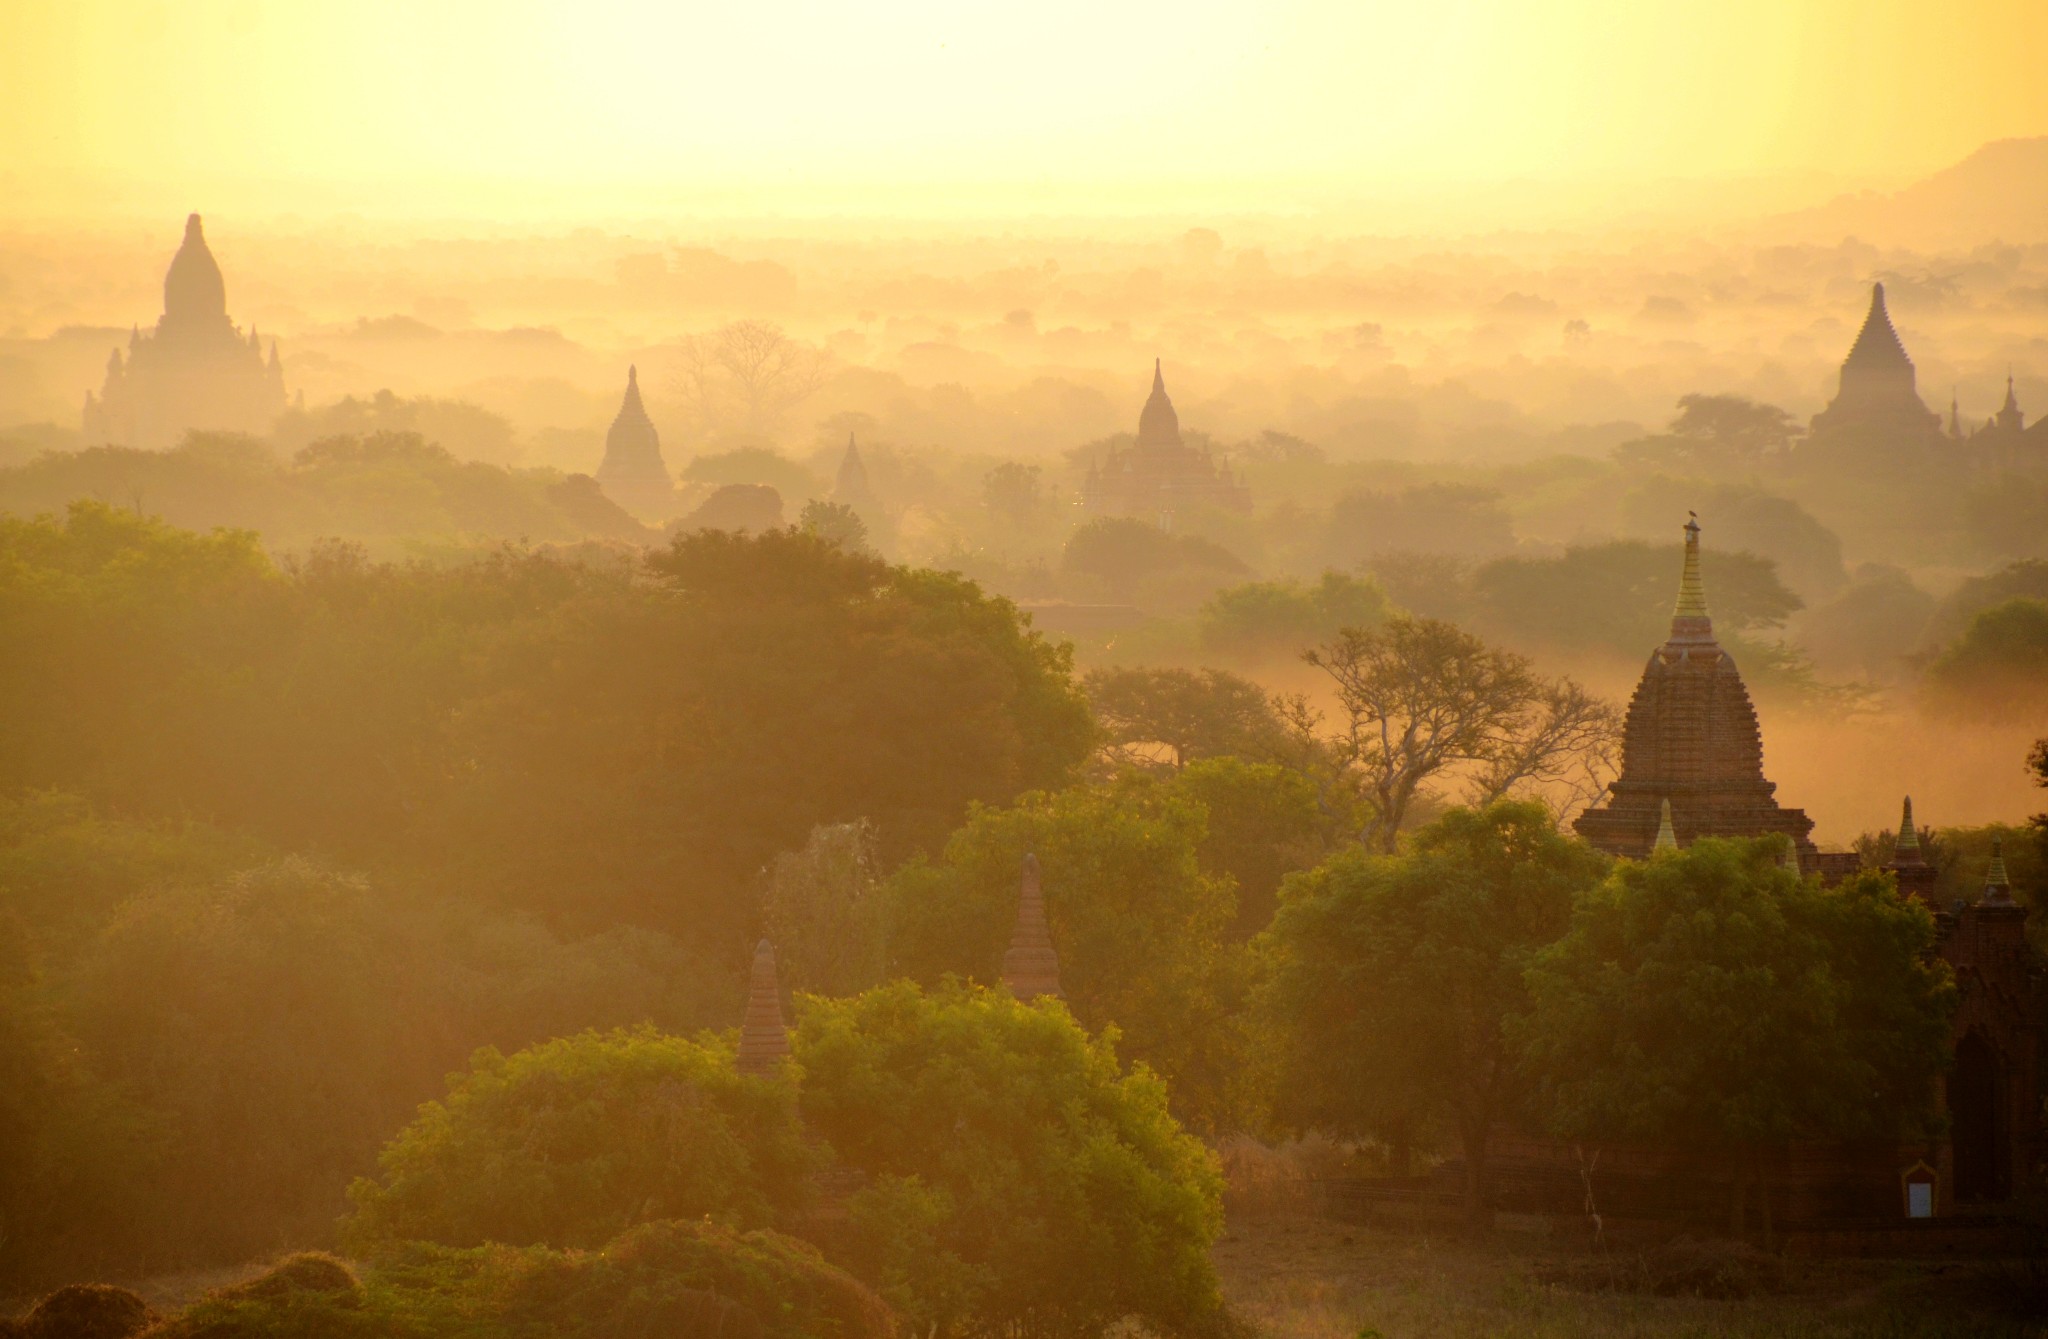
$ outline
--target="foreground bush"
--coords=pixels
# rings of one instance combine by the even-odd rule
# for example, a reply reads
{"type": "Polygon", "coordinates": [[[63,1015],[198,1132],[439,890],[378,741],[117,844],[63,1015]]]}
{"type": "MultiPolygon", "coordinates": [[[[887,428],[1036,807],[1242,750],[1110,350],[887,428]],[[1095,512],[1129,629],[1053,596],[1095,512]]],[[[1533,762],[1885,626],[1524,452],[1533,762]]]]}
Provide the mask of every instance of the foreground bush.
{"type": "Polygon", "coordinates": [[[1221,1179],[1213,1156],[1168,1114],[1163,1085],[1146,1070],[1122,1074],[1107,1038],[1091,1039],[1059,1005],[1023,1006],[1004,993],[949,985],[928,993],[901,981],[849,1000],[807,1000],[796,1042],[805,1117],[868,1182],[852,1199],[838,1250],[925,1334],[1093,1336],[1130,1317],[1161,1334],[1189,1334],[1220,1325],[1225,1317],[1208,1250],[1221,1228],[1221,1179]]]}
{"type": "Polygon", "coordinates": [[[38,1301],[21,1319],[12,1321],[0,1317],[0,1339],[127,1339],[148,1327],[157,1318],[142,1297],[126,1289],[101,1283],[64,1286],[38,1301]]]}
{"type": "Polygon", "coordinates": [[[708,1223],[657,1222],[642,1225],[595,1252],[493,1246],[462,1249],[418,1243],[403,1249],[360,1283],[344,1264],[325,1256],[294,1256],[251,1281],[209,1294],[183,1313],[147,1332],[149,1339],[498,1339],[504,1336],[546,1336],[550,1339],[685,1339],[716,1334],[721,1339],[893,1339],[895,1318],[878,1296],[805,1244],[771,1232],[742,1232],[708,1223]]]}
{"type": "Polygon", "coordinates": [[[596,1247],[632,1225],[653,1219],[711,1217],[743,1225],[766,1225],[797,1206],[816,1156],[802,1138],[788,1087],[739,1077],[726,1048],[640,1029],[559,1039],[506,1056],[489,1047],[479,1052],[443,1101],[430,1103],[381,1153],[381,1179],[359,1179],[348,1192],[357,1210],[344,1232],[353,1248],[373,1252],[413,1239],[461,1247],[491,1243],[596,1247]]]}

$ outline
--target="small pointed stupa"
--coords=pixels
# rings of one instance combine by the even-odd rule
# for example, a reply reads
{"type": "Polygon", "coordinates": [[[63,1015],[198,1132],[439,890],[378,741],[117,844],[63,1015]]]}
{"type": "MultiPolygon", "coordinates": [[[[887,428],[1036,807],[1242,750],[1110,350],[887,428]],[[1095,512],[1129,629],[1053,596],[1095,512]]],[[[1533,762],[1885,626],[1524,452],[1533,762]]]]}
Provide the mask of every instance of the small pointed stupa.
{"type": "Polygon", "coordinates": [[[853,432],[849,432],[848,442],[837,471],[833,495],[833,501],[858,509],[873,502],[869,478],[853,432]]]}
{"type": "Polygon", "coordinates": [[[628,382],[620,408],[607,434],[604,458],[595,475],[607,498],[642,521],[663,521],[675,510],[675,490],[662,456],[657,430],[646,412],[637,383],[637,366],[629,366],[628,382]]]}
{"type": "Polygon", "coordinates": [[[1018,913],[1010,944],[1003,958],[1002,982],[1018,1000],[1028,1001],[1041,996],[1063,998],[1059,977],[1059,962],[1052,943],[1040,885],[1039,866],[1034,853],[1027,853],[1023,859],[1018,913]]]}
{"type": "Polygon", "coordinates": [[[755,1077],[772,1077],[780,1062],[790,1053],[787,1029],[783,1018],[773,948],[765,937],[757,945],[752,962],[749,995],[737,1055],[737,1067],[740,1073],[755,1077]]]}
{"type": "Polygon", "coordinates": [[[1777,805],[1774,785],[1763,776],[1761,735],[1757,715],[1734,661],[1716,640],[1704,591],[1698,518],[1692,515],[1684,528],[1685,542],[1679,589],[1667,640],[1652,652],[1625,716],[1620,770],[1602,805],[1583,811],[1573,828],[1591,844],[1613,855],[1640,858],[1655,847],[1665,802],[1691,841],[1703,837],[1753,837],[1777,832],[1792,840],[1804,870],[1816,867],[1818,852],[1809,839],[1813,823],[1802,811],[1777,805]]]}
{"type": "Polygon", "coordinates": [[[1873,284],[1870,306],[1858,335],[1841,368],[1836,397],[1810,424],[1815,434],[1842,428],[1875,429],[1889,434],[1938,435],[1941,427],[1939,416],[1928,410],[1917,394],[1913,364],[1889,318],[1882,282],[1873,284]]]}
{"type": "Polygon", "coordinates": [[[1660,801],[1660,812],[1658,828],[1652,846],[1652,851],[1675,851],[1679,849],[1672,818],[1670,802],[1667,798],[1660,801]]]}
{"type": "Polygon", "coordinates": [[[1893,858],[1886,867],[1892,873],[1901,892],[1932,905],[1940,872],[1927,858],[1920,834],[1915,824],[1911,796],[1903,798],[1900,824],[1895,838],[1893,858]]]}
{"type": "Polygon", "coordinates": [[[2002,851],[2002,835],[1994,834],[1992,849],[1982,901],[1985,906],[2010,907],[2017,905],[2012,895],[2010,881],[2002,851]]]}

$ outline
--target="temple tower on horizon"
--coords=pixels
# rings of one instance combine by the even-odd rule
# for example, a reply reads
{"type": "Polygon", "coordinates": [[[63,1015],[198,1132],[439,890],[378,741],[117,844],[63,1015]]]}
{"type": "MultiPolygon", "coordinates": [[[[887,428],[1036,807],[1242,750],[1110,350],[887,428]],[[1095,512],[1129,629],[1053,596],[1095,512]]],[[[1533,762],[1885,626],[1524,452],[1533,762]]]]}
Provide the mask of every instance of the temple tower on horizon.
{"type": "Polygon", "coordinates": [[[111,353],[100,392],[86,394],[81,427],[89,443],[158,449],[175,445],[188,430],[206,429],[267,434],[287,404],[275,340],[270,343],[267,361],[254,328],[244,335],[227,316],[224,277],[204,238],[200,216],[192,213],[187,220],[183,240],[164,278],[164,310],[152,333],[132,331],[125,359],[118,348],[111,353]]]}
{"type": "Polygon", "coordinates": [[[1846,429],[1874,431],[1888,435],[1933,437],[1941,435],[1941,418],[1925,406],[1917,391],[1915,368],[1891,322],[1881,282],[1874,284],[1866,319],[1840,370],[1837,395],[1810,423],[1815,435],[1846,429]]]}
{"type": "Polygon", "coordinates": [[[1091,514],[1144,519],[1169,527],[1175,513],[1186,508],[1208,507],[1248,514],[1253,508],[1248,487],[1225,466],[1219,465],[1208,450],[1191,447],[1183,441],[1177,413],[1165,389],[1162,363],[1156,359],[1154,381],[1141,413],[1134,443],[1091,465],[1082,490],[1083,505],[1091,514]]]}
{"type": "Polygon", "coordinates": [[[604,457],[595,477],[607,497],[639,520],[659,523],[669,518],[676,508],[675,489],[663,459],[657,430],[646,412],[637,383],[637,366],[629,366],[628,381],[620,408],[608,432],[604,457]]]}
{"type": "Polygon", "coordinates": [[[1814,823],[1802,810],[1782,808],[1774,798],[1775,786],[1763,776],[1760,728],[1755,710],[1733,659],[1716,642],[1708,610],[1700,561],[1699,526],[1695,517],[1687,522],[1680,588],[1667,641],[1652,652],[1626,714],[1620,771],[1602,804],[1579,814],[1573,828],[1591,844],[1616,856],[1644,858],[1656,847],[1668,804],[1669,838],[1682,847],[1701,837],[1752,837],[1778,832],[1791,840],[1802,870],[1814,873],[1824,863],[1810,837],[1814,823]]]}

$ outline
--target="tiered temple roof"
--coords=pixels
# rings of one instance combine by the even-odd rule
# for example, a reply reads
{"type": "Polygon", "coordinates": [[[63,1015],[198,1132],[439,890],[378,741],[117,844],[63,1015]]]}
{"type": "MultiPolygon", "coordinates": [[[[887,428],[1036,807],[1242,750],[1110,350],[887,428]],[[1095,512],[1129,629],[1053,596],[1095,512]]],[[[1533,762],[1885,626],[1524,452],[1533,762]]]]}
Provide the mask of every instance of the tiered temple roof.
{"type": "Polygon", "coordinates": [[[91,443],[157,448],[175,445],[189,429],[222,430],[260,434],[268,432],[287,403],[275,341],[270,342],[267,361],[256,331],[240,332],[227,315],[224,278],[204,236],[200,215],[189,215],[183,239],[164,277],[164,310],[152,333],[132,332],[125,361],[119,348],[111,354],[100,393],[87,393],[81,428],[91,443]]]}
{"type": "Polygon", "coordinates": [[[1763,776],[1761,735],[1756,713],[1733,659],[1716,643],[1707,607],[1700,564],[1699,529],[1696,519],[1688,521],[1680,589],[1667,641],[1651,654],[1626,715],[1620,772],[1602,805],[1583,812],[1573,826],[1590,843],[1615,855],[1642,858],[1656,848],[1666,803],[1674,841],[1683,846],[1700,837],[1747,837],[1779,832],[1791,840],[1803,870],[1819,868],[1819,855],[1809,837],[1814,823],[1802,810],[1782,808],[1774,799],[1775,786],[1763,776]]]}
{"type": "Polygon", "coordinates": [[[1155,359],[1155,376],[1149,397],[1142,408],[1135,443],[1092,466],[1082,488],[1085,509],[1100,515],[1141,518],[1169,525],[1176,511],[1193,507],[1212,507],[1244,513],[1251,510],[1250,492],[1241,479],[1214,459],[1208,450],[1187,446],[1182,437],[1177,413],[1165,389],[1162,364],[1155,359]]]}
{"type": "Polygon", "coordinates": [[[1915,368],[1889,318],[1882,282],[1875,284],[1864,324],[1842,366],[1836,396],[1824,410],[1812,420],[1812,430],[1818,434],[1846,428],[1918,436],[1940,435],[1940,417],[1928,409],[1917,394],[1915,368]]]}

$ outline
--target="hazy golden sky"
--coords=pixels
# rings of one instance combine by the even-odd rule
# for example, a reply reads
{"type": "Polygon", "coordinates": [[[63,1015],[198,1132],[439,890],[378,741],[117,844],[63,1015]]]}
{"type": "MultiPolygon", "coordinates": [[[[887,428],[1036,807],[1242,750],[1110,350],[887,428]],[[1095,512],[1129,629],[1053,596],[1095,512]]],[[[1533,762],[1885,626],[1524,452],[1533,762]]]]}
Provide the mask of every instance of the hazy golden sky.
{"type": "Polygon", "coordinates": [[[1395,4],[1375,0],[914,2],[549,3],[535,0],[0,0],[0,181],[20,198],[181,212],[195,195],[239,190],[278,210],[362,207],[367,212],[563,209],[579,189],[610,200],[633,186],[672,199],[866,198],[885,188],[994,206],[1058,197],[1134,206],[1192,189],[1239,195],[1253,209],[1262,191],[1356,192],[1514,178],[1595,179],[1832,173],[1847,179],[1900,180],[1958,158],[1989,138],[2048,133],[2048,0],[1448,0],[1395,4]]]}

